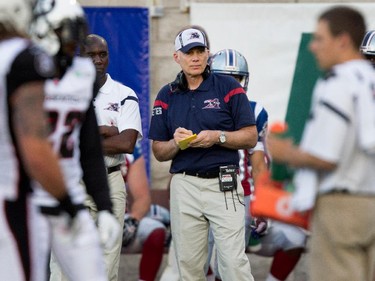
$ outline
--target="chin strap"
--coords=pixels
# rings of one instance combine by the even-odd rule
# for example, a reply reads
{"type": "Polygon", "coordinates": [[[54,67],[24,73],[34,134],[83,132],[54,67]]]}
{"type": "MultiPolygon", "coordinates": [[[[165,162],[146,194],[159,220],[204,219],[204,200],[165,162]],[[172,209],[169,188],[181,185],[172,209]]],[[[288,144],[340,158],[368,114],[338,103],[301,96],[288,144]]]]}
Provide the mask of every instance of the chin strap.
{"type": "Polygon", "coordinates": [[[70,66],[72,65],[73,61],[73,57],[70,56],[63,53],[60,48],[58,53],[55,58],[56,59],[56,63],[58,67],[59,71],[59,77],[62,77],[70,66]]]}

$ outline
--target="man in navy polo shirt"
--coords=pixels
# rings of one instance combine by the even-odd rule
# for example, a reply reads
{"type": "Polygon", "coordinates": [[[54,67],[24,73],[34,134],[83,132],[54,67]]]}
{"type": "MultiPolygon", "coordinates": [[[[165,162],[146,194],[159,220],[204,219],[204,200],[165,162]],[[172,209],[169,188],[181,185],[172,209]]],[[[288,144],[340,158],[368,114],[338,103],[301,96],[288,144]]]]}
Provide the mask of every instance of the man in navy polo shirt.
{"type": "Polygon", "coordinates": [[[164,86],[160,91],[154,104],[149,134],[152,144],[153,153],[158,161],[172,160],[170,171],[173,175],[170,183],[171,225],[180,277],[181,280],[206,280],[204,266],[207,259],[208,244],[207,239],[209,226],[212,229],[218,252],[219,271],[223,280],[253,280],[248,259],[245,253],[243,188],[236,172],[239,162],[238,150],[255,147],[257,140],[257,134],[254,115],[250,109],[245,91],[233,77],[210,73],[207,64],[209,53],[206,36],[202,31],[192,28],[185,28],[176,36],[174,59],[181,67],[182,71],[175,81],[164,86]],[[194,134],[198,135],[185,147],[181,145],[180,141],[194,134]]]}

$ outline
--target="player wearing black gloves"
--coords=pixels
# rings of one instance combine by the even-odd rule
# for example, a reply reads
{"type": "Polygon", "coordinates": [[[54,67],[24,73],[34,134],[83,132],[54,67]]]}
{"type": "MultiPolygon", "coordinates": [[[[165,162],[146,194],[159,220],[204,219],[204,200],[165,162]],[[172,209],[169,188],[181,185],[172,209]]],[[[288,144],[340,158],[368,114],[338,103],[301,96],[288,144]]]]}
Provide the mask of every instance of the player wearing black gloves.
{"type": "Polygon", "coordinates": [[[41,267],[34,250],[37,245],[41,243],[36,234],[36,225],[34,219],[38,209],[30,202],[32,188],[37,180],[55,200],[56,206],[60,204],[60,210],[70,214],[69,222],[75,216],[76,210],[68,194],[57,158],[51,147],[46,134],[47,129],[45,115],[43,108],[45,80],[53,76],[55,70],[53,62],[47,54],[37,47],[27,38],[26,33],[32,18],[32,7],[35,1],[29,0],[13,0],[11,1],[0,1],[0,55],[1,59],[0,70],[0,168],[0,253],[1,260],[0,273],[0,280],[24,281],[35,280],[45,280],[45,267],[41,267]]]}

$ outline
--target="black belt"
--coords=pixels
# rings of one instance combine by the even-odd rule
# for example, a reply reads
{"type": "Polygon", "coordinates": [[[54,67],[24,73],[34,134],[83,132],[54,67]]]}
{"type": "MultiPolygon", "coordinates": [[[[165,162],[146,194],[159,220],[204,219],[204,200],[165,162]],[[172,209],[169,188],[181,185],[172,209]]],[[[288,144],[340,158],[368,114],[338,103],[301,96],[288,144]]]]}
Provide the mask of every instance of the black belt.
{"type": "Polygon", "coordinates": [[[333,189],[329,191],[324,194],[351,194],[349,190],[347,189],[333,189]]]}
{"type": "Polygon", "coordinates": [[[351,191],[347,189],[334,189],[322,194],[322,196],[327,195],[348,195],[356,197],[367,197],[371,198],[375,197],[375,193],[365,192],[351,191]]]}
{"type": "Polygon", "coordinates": [[[200,172],[197,172],[185,171],[181,173],[191,176],[195,176],[196,177],[209,179],[214,178],[218,178],[219,176],[219,171],[200,172]]]}
{"type": "MultiPolygon", "coordinates": [[[[39,209],[42,214],[54,216],[59,216],[62,211],[62,209],[58,206],[50,207],[52,206],[39,206],[39,209]]],[[[77,204],[75,206],[77,210],[81,210],[85,209],[85,206],[82,204],[77,204]]]]}
{"type": "Polygon", "coordinates": [[[115,166],[109,167],[107,169],[107,174],[111,174],[112,173],[120,170],[121,169],[121,165],[120,164],[115,166]]]}

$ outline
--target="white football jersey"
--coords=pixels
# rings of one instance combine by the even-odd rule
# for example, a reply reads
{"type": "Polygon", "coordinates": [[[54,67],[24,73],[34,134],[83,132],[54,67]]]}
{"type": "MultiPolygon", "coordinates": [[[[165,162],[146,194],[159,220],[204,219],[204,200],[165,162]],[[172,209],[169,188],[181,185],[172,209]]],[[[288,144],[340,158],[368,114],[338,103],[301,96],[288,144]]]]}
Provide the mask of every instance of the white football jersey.
{"type": "Polygon", "coordinates": [[[34,45],[28,40],[21,38],[13,38],[8,40],[4,40],[0,42],[0,55],[1,59],[0,70],[0,131],[0,196],[4,196],[8,199],[15,199],[18,195],[21,189],[26,192],[31,191],[32,182],[25,171],[22,161],[19,158],[21,154],[15,144],[17,137],[11,124],[11,120],[13,112],[10,108],[10,101],[11,97],[15,92],[16,88],[27,83],[37,81],[43,81],[48,77],[52,77],[54,66],[51,58],[34,45]]]}
{"type": "MultiPolygon", "coordinates": [[[[80,154],[79,143],[81,126],[91,102],[93,95],[93,88],[96,75],[94,66],[90,58],[75,57],[72,65],[67,71],[61,80],[56,79],[47,81],[45,88],[46,93],[45,102],[45,108],[49,115],[51,130],[49,137],[54,150],[59,157],[59,160],[69,193],[72,197],[74,203],[83,203],[86,196],[86,192],[83,186],[79,183],[82,177],[82,170],[80,162],[80,154]]],[[[37,201],[40,205],[49,206],[56,205],[57,201],[41,188],[36,189],[37,201]]]]}
{"type": "Polygon", "coordinates": [[[317,157],[337,164],[337,168],[329,173],[324,173],[320,175],[319,193],[324,193],[336,189],[345,189],[351,192],[367,195],[375,195],[375,156],[373,152],[375,148],[375,73],[369,62],[364,60],[353,60],[334,67],[332,72],[323,79],[319,80],[315,87],[312,103],[311,116],[306,124],[301,144],[303,150],[317,157]]]}
{"type": "Polygon", "coordinates": [[[239,150],[239,154],[240,158],[239,163],[239,168],[241,183],[244,189],[244,195],[247,196],[252,193],[253,185],[253,181],[251,173],[252,168],[250,161],[250,156],[256,151],[262,151],[266,153],[264,144],[265,140],[265,136],[267,131],[268,121],[268,114],[264,107],[258,103],[254,101],[250,101],[249,104],[252,109],[253,110],[256,122],[256,126],[258,134],[258,140],[256,146],[250,149],[245,149],[239,150]]]}
{"type": "Polygon", "coordinates": [[[17,190],[16,188],[18,177],[17,158],[15,154],[15,150],[11,138],[11,131],[8,118],[9,108],[7,100],[8,95],[6,87],[6,76],[14,59],[27,45],[26,41],[21,39],[3,41],[0,45],[0,52],[2,59],[0,66],[0,126],[1,131],[0,136],[0,193],[8,198],[15,198],[17,190]]]}

